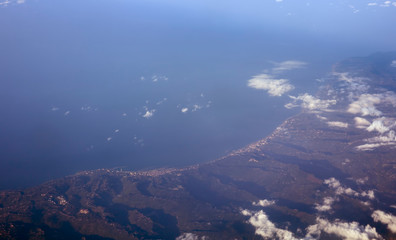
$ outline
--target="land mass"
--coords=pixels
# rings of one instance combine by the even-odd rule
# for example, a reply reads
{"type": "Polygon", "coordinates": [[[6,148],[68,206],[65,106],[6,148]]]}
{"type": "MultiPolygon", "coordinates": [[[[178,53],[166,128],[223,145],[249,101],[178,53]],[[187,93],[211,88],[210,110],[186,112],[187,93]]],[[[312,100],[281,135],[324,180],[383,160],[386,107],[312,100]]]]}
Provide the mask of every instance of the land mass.
{"type": "Polygon", "coordinates": [[[333,65],[333,72],[323,79],[323,85],[316,97],[306,94],[298,96],[287,107],[302,107],[301,113],[288,119],[269,136],[219,159],[210,162],[179,169],[160,169],[134,172],[117,169],[103,169],[82,172],[21,191],[0,191],[0,239],[217,239],[396,239],[396,141],[394,129],[396,125],[396,53],[379,53],[363,58],[352,58],[333,65]]]}

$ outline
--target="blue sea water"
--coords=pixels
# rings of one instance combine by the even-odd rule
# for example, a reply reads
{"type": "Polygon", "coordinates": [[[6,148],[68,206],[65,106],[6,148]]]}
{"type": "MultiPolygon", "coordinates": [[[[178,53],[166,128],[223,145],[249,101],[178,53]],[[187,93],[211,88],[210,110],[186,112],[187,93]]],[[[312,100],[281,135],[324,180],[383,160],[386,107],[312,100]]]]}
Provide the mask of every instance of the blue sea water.
{"type": "Polygon", "coordinates": [[[313,4],[276,1],[219,1],[215,3],[207,1],[145,1],[135,0],[93,1],[27,0],[0,5],[0,188],[22,188],[87,169],[122,167],[133,170],[161,167],[180,167],[216,159],[229,152],[265,137],[287,118],[300,111],[287,109],[283,106],[290,101],[288,95],[298,95],[306,92],[314,94],[320,83],[316,80],[331,72],[332,63],[347,57],[367,55],[372,52],[395,49],[394,39],[396,32],[391,28],[396,6],[371,8],[362,5],[360,11],[343,2],[313,4]],[[296,88],[280,97],[268,95],[265,91],[249,88],[246,83],[253,76],[271,71],[277,63],[290,60],[306,62],[306,67],[280,73],[275,77],[287,79],[296,88]]]}

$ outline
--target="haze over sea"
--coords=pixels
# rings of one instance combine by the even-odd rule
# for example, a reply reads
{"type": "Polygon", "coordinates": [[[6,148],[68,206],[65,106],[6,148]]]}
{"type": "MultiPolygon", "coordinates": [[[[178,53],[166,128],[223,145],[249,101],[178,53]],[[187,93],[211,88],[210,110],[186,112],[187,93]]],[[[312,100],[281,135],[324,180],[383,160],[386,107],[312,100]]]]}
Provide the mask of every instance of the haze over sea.
{"type": "Polygon", "coordinates": [[[374,52],[396,50],[395,42],[396,2],[386,1],[265,1],[251,0],[245,1],[117,0],[105,1],[47,0],[1,1],[0,12],[0,188],[22,188],[87,169],[122,167],[131,170],[159,167],[180,167],[215,159],[229,152],[265,137],[287,118],[300,111],[287,109],[283,106],[291,101],[290,97],[305,93],[315,94],[321,78],[331,72],[331,64],[350,56],[364,56],[374,52]],[[271,79],[285,79],[283,86],[271,86],[271,79]]]}

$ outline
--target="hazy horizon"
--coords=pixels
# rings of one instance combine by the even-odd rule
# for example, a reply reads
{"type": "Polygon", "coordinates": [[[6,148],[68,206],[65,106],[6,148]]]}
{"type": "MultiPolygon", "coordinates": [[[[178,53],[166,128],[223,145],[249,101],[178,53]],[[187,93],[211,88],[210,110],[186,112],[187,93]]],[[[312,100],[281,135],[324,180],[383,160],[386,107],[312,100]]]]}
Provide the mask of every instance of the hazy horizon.
{"type": "Polygon", "coordinates": [[[300,109],[288,109],[284,107],[295,96],[306,93],[314,95],[321,79],[331,73],[333,64],[348,57],[363,56],[382,51],[395,51],[396,1],[367,1],[297,2],[284,0],[258,1],[153,1],[62,1],[32,0],[0,1],[0,6],[0,97],[1,123],[0,146],[0,189],[25,187],[84,170],[102,168],[125,167],[132,170],[160,167],[178,167],[209,161],[265,137],[287,118],[297,113],[300,109]],[[285,80],[283,85],[274,85],[271,80],[285,80]]]}

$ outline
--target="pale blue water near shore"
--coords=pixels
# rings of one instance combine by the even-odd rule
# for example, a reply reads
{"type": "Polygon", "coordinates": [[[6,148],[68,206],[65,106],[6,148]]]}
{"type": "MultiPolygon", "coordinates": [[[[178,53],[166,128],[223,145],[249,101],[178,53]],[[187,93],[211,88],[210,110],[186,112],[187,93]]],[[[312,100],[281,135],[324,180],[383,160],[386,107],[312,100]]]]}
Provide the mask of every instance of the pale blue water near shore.
{"type": "Polygon", "coordinates": [[[28,0],[15,2],[3,1],[0,6],[0,158],[0,188],[21,188],[87,169],[122,167],[134,170],[157,167],[178,167],[212,160],[238,148],[260,139],[271,133],[283,120],[300,111],[283,108],[290,100],[289,95],[295,96],[306,92],[314,94],[320,84],[318,79],[329,73],[334,62],[350,56],[362,56],[378,51],[395,50],[396,32],[392,24],[396,21],[396,4],[384,2],[357,1],[337,1],[321,3],[278,1],[140,1],[69,1],[28,0]],[[248,87],[248,79],[261,74],[278,79],[286,79],[292,88],[278,96],[264,90],[248,87]]]}

